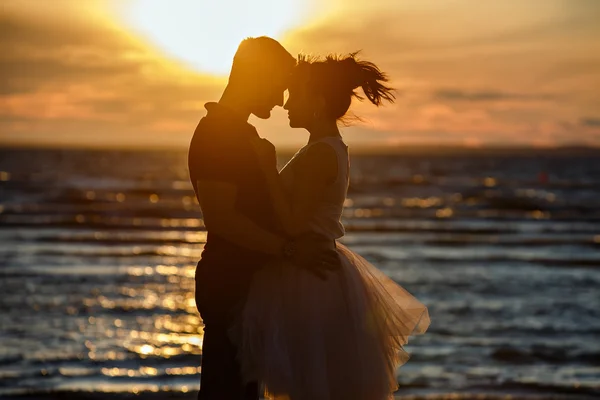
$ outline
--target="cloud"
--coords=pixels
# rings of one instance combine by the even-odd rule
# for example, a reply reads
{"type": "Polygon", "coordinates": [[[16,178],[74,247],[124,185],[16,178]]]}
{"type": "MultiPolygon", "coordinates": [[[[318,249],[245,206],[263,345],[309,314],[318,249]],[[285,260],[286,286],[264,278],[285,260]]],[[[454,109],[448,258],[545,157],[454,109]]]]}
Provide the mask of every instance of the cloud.
{"type": "Polygon", "coordinates": [[[586,117],[585,117],[580,120],[580,124],[585,127],[596,128],[600,128],[600,118],[586,117]]]}
{"type": "MultiPolygon", "coordinates": [[[[25,141],[27,137],[40,144],[54,141],[67,142],[97,143],[102,137],[91,133],[101,131],[107,143],[117,143],[125,134],[137,139],[137,134],[160,127],[172,135],[172,141],[181,145],[186,143],[203,111],[203,102],[216,99],[224,84],[223,80],[192,73],[167,60],[148,46],[111,25],[98,20],[73,16],[68,7],[77,3],[60,0],[65,14],[47,19],[21,12],[4,13],[0,18],[0,34],[10,40],[3,40],[0,46],[0,112],[1,124],[0,139],[6,142],[25,141]],[[73,24],[59,18],[73,18],[73,24]],[[28,128],[37,132],[27,132],[28,128]]],[[[146,140],[153,141],[152,135],[147,135],[146,140]]]]}
{"type": "MultiPolygon", "coordinates": [[[[541,8],[538,2],[484,2],[477,0],[454,0],[446,3],[435,0],[374,0],[367,2],[328,1],[337,8],[321,18],[287,33],[282,42],[293,53],[303,52],[317,54],[346,53],[361,49],[363,58],[374,62],[390,75],[392,83],[402,94],[394,105],[377,108],[367,103],[354,102],[351,110],[365,121],[355,127],[344,129],[351,144],[402,143],[414,142],[472,144],[524,143],[535,140],[546,145],[577,141],[600,144],[596,112],[600,107],[596,88],[600,86],[600,52],[598,48],[600,5],[596,0],[565,1],[547,0],[541,8]]],[[[114,15],[98,12],[108,0],[85,0],[22,1],[4,0],[0,21],[0,141],[39,143],[170,143],[185,146],[199,118],[204,114],[203,103],[217,99],[226,83],[224,79],[197,74],[172,61],[118,23],[114,15]]],[[[285,113],[277,109],[272,120],[256,122],[261,133],[278,144],[298,145],[306,139],[306,132],[290,131],[285,113]]]]}
{"type": "Polygon", "coordinates": [[[594,88],[600,87],[600,50],[597,39],[600,35],[600,5],[593,1],[570,2],[547,0],[541,8],[537,2],[482,2],[466,0],[443,2],[432,0],[410,1],[374,0],[363,5],[345,8],[341,6],[337,15],[291,33],[286,43],[314,53],[347,52],[362,48],[364,58],[374,62],[390,75],[393,86],[401,90],[403,95],[394,107],[375,109],[362,104],[353,106],[359,115],[367,118],[366,128],[384,130],[392,141],[418,137],[420,132],[429,140],[437,131],[441,141],[451,137],[459,142],[498,143],[521,143],[528,140],[546,144],[560,144],[579,140],[588,144],[590,136],[574,128],[565,129],[564,121],[576,126],[582,113],[588,113],[600,108],[600,101],[594,88]]]}
{"type": "Polygon", "coordinates": [[[458,89],[442,89],[434,92],[433,97],[437,100],[464,101],[475,102],[504,101],[542,101],[555,100],[556,96],[549,94],[535,94],[511,93],[489,90],[491,91],[474,91],[470,92],[458,89]]]}

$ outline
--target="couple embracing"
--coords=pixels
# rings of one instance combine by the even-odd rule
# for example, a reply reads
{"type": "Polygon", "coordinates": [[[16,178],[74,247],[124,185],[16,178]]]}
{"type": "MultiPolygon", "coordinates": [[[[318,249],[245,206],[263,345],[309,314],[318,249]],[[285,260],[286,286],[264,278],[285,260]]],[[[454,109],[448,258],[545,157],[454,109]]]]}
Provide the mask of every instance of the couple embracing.
{"type": "Polygon", "coordinates": [[[424,333],[430,323],[427,308],[410,294],[364,259],[336,241],[345,234],[341,218],[349,181],[349,154],[338,128],[338,121],[346,115],[353,97],[360,98],[358,90],[376,107],[395,98],[385,76],[374,63],[359,60],[355,53],[344,57],[331,56],[321,59],[302,56],[297,60],[276,41],[268,37],[246,38],[236,52],[227,86],[218,102],[205,104],[207,115],[199,122],[191,142],[188,160],[191,180],[201,207],[207,232],[207,241],[196,271],[196,304],[204,323],[200,400],[257,400],[262,382],[272,398],[293,400],[387,400],[397,388],[396,368],[409,358],[403,348],[410,335],[424,333]],[[290,127],[307,129],[310,138],[281,171],[277,170],[275,148],[247,122],[250,114],[266,120],[275,106],[282,106],[288,111],[290,127]],[[284,90],[290,93],[284,104],[284,90]]]}

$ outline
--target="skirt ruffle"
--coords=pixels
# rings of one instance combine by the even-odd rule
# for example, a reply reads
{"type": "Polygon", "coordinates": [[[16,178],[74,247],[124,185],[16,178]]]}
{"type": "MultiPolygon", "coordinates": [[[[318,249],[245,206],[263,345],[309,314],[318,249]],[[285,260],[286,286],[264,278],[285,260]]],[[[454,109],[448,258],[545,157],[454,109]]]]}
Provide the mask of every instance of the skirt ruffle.
{"type": "Polygon", "coordinates": [[[238,343],[243,374],[246,380],[259,380],[265,383],[269,394],[275,398],[298,400],[387,400],[397,388],[396,368],[408,360],[409,355],[403,348],[411,335],[424,334],[430,323],[427,307],[363,258],[339,243],[337,249],[342,261],[342,269],[330,274],[327,280],[321,280],[306,270],[282,262],[265,267],[256,273],[234,337],[238,343]]]}

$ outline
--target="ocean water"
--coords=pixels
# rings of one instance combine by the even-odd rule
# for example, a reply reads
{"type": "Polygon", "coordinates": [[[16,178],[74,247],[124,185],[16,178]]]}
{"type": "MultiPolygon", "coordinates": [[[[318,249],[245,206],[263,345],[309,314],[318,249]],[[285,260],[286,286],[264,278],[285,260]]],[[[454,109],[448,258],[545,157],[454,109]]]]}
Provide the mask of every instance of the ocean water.
{"type": "MultiPolygon", "coordinates": [[[[600,396],[600,153],[539,151],[512,153],[481,152],[427,153],[352,157],[352,182],[343,218],[348,230],[343,242],[379,267],[428,306],[432,323],[427,335],[414,338],[407,347],[413,358],[398,371],[398,398],[482,398],[590,398],[600,396]]],[[[199,209],[188,181],[185,152],[1,149],[0,154],[0,397],[25,395],[69,397],[91,392],[105,397],[144,394],[192,397],[199,385],[202,338],[201,321],[195,309],[193,275],[206,238],[199,209]]]]}

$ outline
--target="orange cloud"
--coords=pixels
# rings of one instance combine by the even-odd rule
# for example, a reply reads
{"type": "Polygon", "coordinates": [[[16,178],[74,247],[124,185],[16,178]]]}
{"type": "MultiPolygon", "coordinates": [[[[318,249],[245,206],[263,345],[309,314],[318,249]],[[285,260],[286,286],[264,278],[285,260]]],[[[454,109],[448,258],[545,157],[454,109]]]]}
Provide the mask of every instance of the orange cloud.
{"type": "MultiPolygon", "coordinates": [[[[373,61],[392,77],[392,85],[399,90],[396,104],[380,108],[356,101],[351,110],[363,120],[355,127],[342,129],[350,144],[375,145],[418,143],[482,145],[505,144],[581,144],[600,145],[600,99],[597,94],[600,81],[600,3],[592,1],[570,2],[547,0],[541,8],[538,2],[484,2],[476,0],[437,1],[433,0],[373,0],[366,3],[329,0],[327,16],[290,32],[281,40],[292,53],[305,52],[317,54],[342,53],[363,49],[363,57],[373,61]]],[[[106,9],[107,0],[34,2],[4,0],[0,18],[0,142],[69,145],[157,145],[186,146],[199,118],[204,114],[203,103],[218,99],[226,79],[198,74],[170,60],[119,23],[106,9]]],[[[289,129],[285,113],[277,109],[270,121],[251,120],[263,135],[281,145],[300,145],[307,133],[289,129]]]]}

